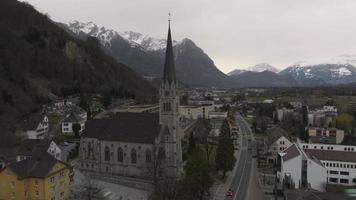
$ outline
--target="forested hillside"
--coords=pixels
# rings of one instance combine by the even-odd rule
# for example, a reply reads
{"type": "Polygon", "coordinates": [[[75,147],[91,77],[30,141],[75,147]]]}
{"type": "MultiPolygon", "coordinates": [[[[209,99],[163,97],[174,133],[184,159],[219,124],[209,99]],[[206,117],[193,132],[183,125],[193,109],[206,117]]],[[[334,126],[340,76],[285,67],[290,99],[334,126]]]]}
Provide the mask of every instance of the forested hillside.
{"type": "Polygon", "coordinates": [[[6,136],[0,143],[7,144],[17,122],[25,115],[39,108],[41,104],[49,102],[52,95],[63,96],[76,93],[99,93],[108,92],[112,95],[118,97],[129,96],[144,101],[149,101],[156,92],[154,88],[127,66],[117,63],[114,59],[102,52],[99,42],[93,37],[84,42],[71,36],[55,24],[46,16],[38,12],[30,5],[13,0],[0,0],[0,7],[0,128],[0,136],[6,136]]]}

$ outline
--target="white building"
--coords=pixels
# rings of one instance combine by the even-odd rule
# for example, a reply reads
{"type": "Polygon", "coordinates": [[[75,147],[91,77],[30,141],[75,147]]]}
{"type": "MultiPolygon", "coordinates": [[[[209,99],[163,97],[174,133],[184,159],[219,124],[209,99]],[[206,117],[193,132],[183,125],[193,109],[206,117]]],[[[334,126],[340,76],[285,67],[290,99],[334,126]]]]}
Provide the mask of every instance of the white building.
{"type": "Polygon", "coordinates": [[[74,134],[73,128],[73,124],[79,124],[80,126],[79,134],[81,134],[85,129],[85,125],[86,119],[74,113],[72,113],[62,121],[62,133],[65,134],[74,134]]]}
{"type": "Polygon", "coordinates": [[[268,152],[269,156],[267,156],[267,159],[269,163],[276,163],[279,152],[280,153],[292,145],[292,142],[287,138],[288,136],[287,132],[284,130],[278,127],[274,127],[268,131],[267,139],[266,143],[267,143],[268,152]]]}
{"type": "Polygon", "coordinates": [[[180,116],[185,118],[192,119],[205,118],[209,118],[209,113],[215,110],[214,105],[212,104],[208,105],[192,105],[180,106],[180,116]]]}
{"type": "Polygon", "coordinates": [[[312,156],[307,155],[298,145],[294,143],[288,148],[284,151],[280,153],[280,168],[277,173],[277,177],[281,183],[282,183],[288,188],[294,189],[305,188],[311,188],[315,190],[321,191],[325,191],[327,180],[327,170],[319,160],[312,156]]]}
{"type": "Polygon", "coordinates": [[[284,107],[280,109],[277,109],[277,117],[278,121],[282,121],[287,115],[294,112],[294,110],[292,109],[288,109],[284,107]]]}
{"type": "Polygon", "coordinates": [[[46,115],[37,113],[28,117],[28,119],[23,122],[22,127],[23,134],[25,135],[25,138],[32,139],[44,139],[46,136],[49,130],[49,127],[48,118],[46,115]]]}
{"type": "Polygon", "coordinates": [[[328,171],[327,178],[329,184],[337,184],[349,186],[355,186],[356,174],[356,146],[339,145],[325,144],[317,144],[299,143],[299,146],[309,155],[313,156],[319,160],[325,166],[328,171]]]}

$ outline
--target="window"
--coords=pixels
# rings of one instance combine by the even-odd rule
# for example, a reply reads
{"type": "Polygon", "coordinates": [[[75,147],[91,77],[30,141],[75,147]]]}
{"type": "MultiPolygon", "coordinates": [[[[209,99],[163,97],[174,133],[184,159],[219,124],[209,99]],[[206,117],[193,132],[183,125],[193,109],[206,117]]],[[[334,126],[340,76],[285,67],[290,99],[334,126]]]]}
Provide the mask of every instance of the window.
{"type": "Polygon", "coordinates": [[[12,192],[11,194],[11,198],[15,199],[15,192],[12,192]]]}
{"type": "Polygon", "coordinates": [[[338,179],[336,178],[329,178],[329,182],[336,183],[338,183],[338,179]]]}
{"type": "Polygon", "coordinates": [[[64,176],[64,171],[61,171],[59,176],[62,177],[64,176]]]}
{"type": "Polygon", "coordinates": [[[152,160],[151,151],[147,149],[146,152],[146,161],[147,163],[151,163],[152,160]]]}
{"type": "Polygon", "coordinates": [[[52,176],[49,180],[50,183],[54,183],[55,179],[55,176],[52,176]]]}
{"type": "Polygon", "coordinates": [[[321,146],[321,149],[323,149],[323,146],[321,146]]]}
{"type": "Polygon", "coordinates": [[[61,192],[60,195],[61,198],[64,197],[64,192],[61,192]]]}
{"type": "Polygon", "coordinates": [[[343,171],[342,172],[341,170],[340,175],[349,175],[349,172],[343,171]]]}
{"type": "Polygon", "coordinates": [[[15,187],[15,183],[16,182],[12,181],[10,183],[11,188],[14,188],[15,187]]]}
{"type": "Polygon", "coordinates": [[[137,156],[136,158],[137,155],[136,150],[133,148],[131,151],[131,163],[136,163],[137,161],[137,156]]]}
{"type": "Polygon", "coordinates": [[[340,179],[340,183],[348,184],[349,182],[349,180],[347,179],[340,179]]]}
{"type": "Polygon", "coordinates": [[[332,174],[338,174],[338,171],[330,170],[329,173],[332,174]]]}
{"type": "Polygon", "coordinates": [[[51,191],[54,193],[56,190],[56,189],[55,185],[51,187],[51,191]]]}
{"type": "Polygon", "coordinates": [[[39,191],[37,190],[35,190],[34,194],[35,192],[35,196],[39,196],[39,191]]]}
{"type": "Polygon", "coordinates": [[[117,158],[118,162],[123,162],[123,151],[121,147],[119,147],[117,151],[117,158]]]}
{"type": "Polygon", "coordinates": [[[106,161],[110,161],[110,151],[108,146],[107,145],[104,149],[104,160],[106,161]]]}

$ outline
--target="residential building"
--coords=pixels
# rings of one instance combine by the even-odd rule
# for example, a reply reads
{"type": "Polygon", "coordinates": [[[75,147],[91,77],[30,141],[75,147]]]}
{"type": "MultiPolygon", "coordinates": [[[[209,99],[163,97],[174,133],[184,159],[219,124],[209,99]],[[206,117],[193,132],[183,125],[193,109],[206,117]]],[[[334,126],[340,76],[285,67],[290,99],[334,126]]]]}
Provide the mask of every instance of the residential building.
{"type": "Polygon", "coordinates": [[[309,143],[316,143],[335,144],[340,144],[343,142],[344,138],[345,135],[343,130],[335,128],[329,128],[313,127],[309,127],[308,130],[309,139],[309,143]]]}
{"type": "Polygon", "coordinates": [[[55,158],[62,161],[67,162],[69,157],[70,152],[75,150],[76,144],[72,143],[67,143],[65,142],[61,144],[57,144],[53,141],[44,139],[45,140],[31,139],[25,139],[22,143],[19,149],[16,154],[16,161],[21,161],[32,157],[43,152],[47,152],[55,158]]]}
{"type": "Polygon", "coordinates": [[[79,130],[79,134],[80,136],[85,129],[85,127],[86,119],[82,117],[75,113],[72,113],[64,119],[61,124],[62,129],[62,133],[66,135],[73,135],[75,134],[73,130],[73,125],[75,124],[79,124],[80,128],[79,130]]]}
{"type": "Polygon", "coordinates": [[[266,140],[267,148],[267,157],[268,163],[276,163],[277,161],[278,154],[286,149],[293,144],[292,143],[288,138],[290,137],[288,133],[283,129],[279,127],[273,127],[267,131],[267,142],[266,140]]]}
{"type": "Polygon", "coordinates": [[[284,107],[280,109],[277,109],[277,117],[278,121],[283,121],[284,118],[289,114],[293,113],[295,111],[292,109],[288,109],[284,107]]]}
{"type": "Polygon", "coordinates": [[[117,113],[106,118],[94,119],[87,122],[85,133],[81,136],[79,156],[80,169],[90,172],[110,174],[111,176],[115,175],[141,177],[151,177],[155,161],[160,158],[162,164],[159,171],[165,175],[175,177],[180,175],[182,171],[182,159],[181,138],[183,134],[179,122],[180,114],[178,83],[175,72],[171,32],[169,27],[162,83],[159,92],[159,113],[117,113]],[[156,155],[163,155],[157,157],[156,155]]]}
{"type": "Polygon", "coordinates": [[[26,138],[31,139],[43,139],[48,136],[47,135],[49,128],[48,117],[44,114],[40,113],[36,113],[31,115],[22,123],[21,128],[26,138]]]}
{"type": "Polygon", "coordinates": [[[207,118],[209,117],[209,113],[215,110],[214,107],[214,105],[210,104],[212,105],[190,105],[180,106],[180,116],[186,118],[190,119],[207,118]]]}
{"type": "Polygon", "coordinates": [[[327,178],[327,170],[320,161],[313,156],[308,155],[302,150],[298,144],[294,143],[285,150],[279,154],[279,169],[277,173],[277,178],[281,184],[285,185],[285,187],[290,189],[309,188],[323,192],[324,192],[326,188],[327,178]]]}
{"type": "Polygon", "coordinates": [[[67,199],[70,193],[70,188],[72,173],[71,166],[63,162],[56,159],[52,156],[45,152],[43,153],[21,161],[9,164],[0,170],[0,199],[29,200],[36,200],[41,199],[45,200],[62,199],[67,199]]]}

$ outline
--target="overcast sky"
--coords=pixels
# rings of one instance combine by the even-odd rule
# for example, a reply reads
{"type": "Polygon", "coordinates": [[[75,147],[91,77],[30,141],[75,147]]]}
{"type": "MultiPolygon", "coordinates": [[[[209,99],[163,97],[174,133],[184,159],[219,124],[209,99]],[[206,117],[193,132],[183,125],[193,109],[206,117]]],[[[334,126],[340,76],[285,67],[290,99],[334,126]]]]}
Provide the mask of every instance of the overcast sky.
{"type": "Polygon", "coordinates": [[[85,22],[92,21],[97,24],[119,31],[132,30],[160,38],[166,38],[167,20],[167,13],[172,12],[172,35],[175,40],[180,40],[184,38],[190,38],[210,56],[221,71],[228,72],[235,68],[245,68],[261,62],[266,62],[280,69],[301,60],[320,59],[334,57],[343,54],[356,54],[356,0],[26,0],[42,12],[48,13],[53,20],[61,22],[76,20],[85,22]]]}

